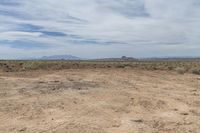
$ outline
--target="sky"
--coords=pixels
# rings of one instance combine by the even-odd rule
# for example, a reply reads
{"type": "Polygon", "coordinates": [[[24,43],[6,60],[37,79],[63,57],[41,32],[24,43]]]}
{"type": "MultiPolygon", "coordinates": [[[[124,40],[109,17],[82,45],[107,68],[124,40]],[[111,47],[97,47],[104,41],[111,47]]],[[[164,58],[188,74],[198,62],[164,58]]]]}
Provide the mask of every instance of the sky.
{"type": "Polygon", "coordinates": [[[27,58],[31,57],[35,58],[43,56],[58,55],[68,54],[84,58],[98,58],[113,57],[130,56],[138,58],[147,57],[196,56],[200,56],[200,0],[0,0],[0,59],[10,59],[27,58]]]}

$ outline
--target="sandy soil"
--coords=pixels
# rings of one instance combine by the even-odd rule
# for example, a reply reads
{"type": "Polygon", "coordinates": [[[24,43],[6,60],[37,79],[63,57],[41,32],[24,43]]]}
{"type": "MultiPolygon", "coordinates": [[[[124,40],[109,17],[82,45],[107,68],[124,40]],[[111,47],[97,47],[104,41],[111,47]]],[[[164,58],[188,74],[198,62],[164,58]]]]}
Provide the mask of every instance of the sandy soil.
{"type": "Polygon", "coordinates": [[[200,79],[195,75],[186,74],[182,75],[170,72],[133,70],[127,69],[91,69],[83,70],[69,70],[55,71],[50,73],[45,71],[13,73],[0,73],[0,133],[200,133],[200,79]]]}

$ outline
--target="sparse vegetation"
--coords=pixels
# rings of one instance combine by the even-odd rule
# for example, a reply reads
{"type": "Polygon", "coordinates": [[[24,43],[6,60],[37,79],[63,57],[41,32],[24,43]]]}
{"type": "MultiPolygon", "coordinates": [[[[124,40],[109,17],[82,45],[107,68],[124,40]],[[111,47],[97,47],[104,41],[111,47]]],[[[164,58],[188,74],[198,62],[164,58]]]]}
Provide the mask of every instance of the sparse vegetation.
{"type": "Polygon", "coordinates": [[[12,72],[22,71],[39,70],[53,70],[74,69],[78,69],[87,68],[85,69],[94,68],[125,68],[134,69],[134,68],[153,71],[156,70],[160,70],[175,71],[179,73],[179,74],[190,73],[196,74],[200,75],[200,60],[191,60],[187,61],[0,61],[0,69],[1,71],[12,72]]]}

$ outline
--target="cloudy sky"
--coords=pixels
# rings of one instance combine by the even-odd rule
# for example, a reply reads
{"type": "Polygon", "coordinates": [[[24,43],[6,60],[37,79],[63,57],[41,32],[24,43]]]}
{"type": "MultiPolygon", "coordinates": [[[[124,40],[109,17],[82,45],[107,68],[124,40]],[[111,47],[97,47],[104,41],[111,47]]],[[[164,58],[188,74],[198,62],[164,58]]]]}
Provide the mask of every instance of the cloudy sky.
{"type": "Polygon", "coordinates": [[[200,56],[200,0],[0,0],[0,58],[13,58],[36,57],[51,55],[69,54],[85,58],[118,57],[123,55],[137,57],[155,57],[178,56],[200,56]]]}

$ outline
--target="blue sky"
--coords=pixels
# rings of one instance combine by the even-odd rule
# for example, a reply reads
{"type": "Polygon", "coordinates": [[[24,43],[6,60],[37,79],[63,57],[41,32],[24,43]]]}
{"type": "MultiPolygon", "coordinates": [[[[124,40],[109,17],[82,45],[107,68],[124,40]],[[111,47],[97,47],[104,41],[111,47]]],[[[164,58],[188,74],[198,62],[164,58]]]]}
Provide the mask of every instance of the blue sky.
{"type": "Polygon", "coordinates": [[[178,56],[200,56],[200,0],[64,0],[60,1],[56,0],[0,0],[0,58],[9,59],[13,58],[36,57],[63,54],[69,54],[85,58],[119,57],[123,55],[137,57],[155,57],[178,56]]]}

